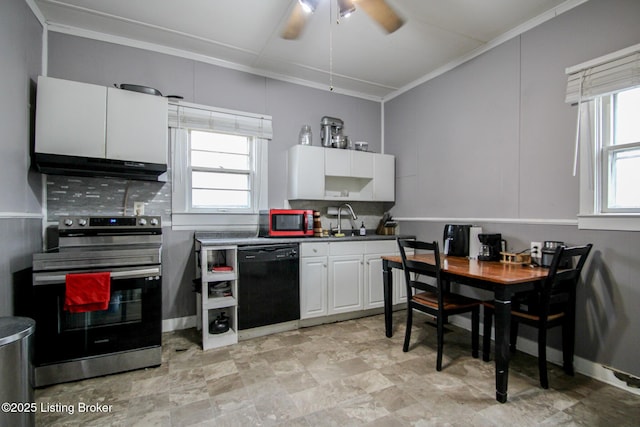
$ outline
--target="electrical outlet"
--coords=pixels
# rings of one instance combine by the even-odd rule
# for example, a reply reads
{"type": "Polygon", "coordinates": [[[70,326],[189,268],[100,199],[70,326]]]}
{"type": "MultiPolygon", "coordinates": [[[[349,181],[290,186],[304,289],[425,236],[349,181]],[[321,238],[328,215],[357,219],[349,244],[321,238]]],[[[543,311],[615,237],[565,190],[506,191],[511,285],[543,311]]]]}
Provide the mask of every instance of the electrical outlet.
{"type": "Polygon", "coordinates": [[[144,211],[145,207],[144,202],[134,202],[134,214],[137,216],[144,215],[144,211]]]}
{"type": "Polygon", "coordinates": [[[542,244],[541,242],[531,242],[530,251],[531,257],[534,258],[541,258],[541,254],[542,244]]]}

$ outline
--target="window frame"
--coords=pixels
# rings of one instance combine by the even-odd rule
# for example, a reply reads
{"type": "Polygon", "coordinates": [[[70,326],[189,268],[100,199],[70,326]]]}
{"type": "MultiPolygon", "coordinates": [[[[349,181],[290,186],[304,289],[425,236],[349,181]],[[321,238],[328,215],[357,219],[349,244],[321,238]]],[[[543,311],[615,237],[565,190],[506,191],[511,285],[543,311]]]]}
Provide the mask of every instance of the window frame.
{"type": "Polygon", "coordinates": [[[268,207],[268,143],[272,138],[272,117],[266,115],[249,113],[206,106],[181,101],[169,102],[169,133],[170,163],[169,167],[171,187],[171,228],[176,230],[255,233],[257,231],[260,211],[268,207]],[[251,187],[250,208],[192,208],[192,174],[190,130],[210,131],[218,133],[242,136],[249,139],[252,152],[250,183],[251,187]]]}
{"type": "Polygon", "coordinates": [[[640,209],[630,208],[608,208],[608,181],[610,164],[609,159],[610,153],[629,149],[635,146],[640,147],[640,142],[616,145],[610,144],[612,137],[612,126],[613,94],[607,94],[582,103],[581,112],[584,122],[591,123],[591,126],[585,126],[580,132],[582,142],[580,152],[580,212],[578,216],[578,229],[610,230],[615,231],[640,231],[640,209]]]}
{"type": "Polygon", "coordinates": [[[256,138],[251,136],[232,134],[220,132],[197,129],[188,129],[188,165],[185,185],[187,186],[186,195],[187,212],[196,213],[207,213],[211,214],[220,213],[256,213],[257,196],[255,187],[256,177],[259,173],[257,159],[256,138]],[[191,141],[191,133],[195,131],[198,132],[209,132],[223,135],[225,134],[247,138],[247,142],[249,146],[249,173],[242,170],[218,168],[194,167],[192,160],[193,151],[191,141]],[[249,207],[196,207],[193,203],[193,170],[207,172],[224,171],[230,173],[244,174],[248,175],[249,199],[249,207]]]}

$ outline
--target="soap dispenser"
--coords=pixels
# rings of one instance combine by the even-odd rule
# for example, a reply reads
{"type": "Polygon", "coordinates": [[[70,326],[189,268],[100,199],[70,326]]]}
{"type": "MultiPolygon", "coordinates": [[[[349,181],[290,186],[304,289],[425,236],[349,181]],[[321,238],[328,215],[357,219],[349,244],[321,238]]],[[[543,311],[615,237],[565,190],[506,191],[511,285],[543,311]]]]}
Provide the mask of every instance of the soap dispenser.
{"type": "Polygon", "coordinates": [[[364,223],[365,222],[362,222],[359,234],[361,235],[359,236],[365,236],[366,234],[366,229],[364,223]]]}

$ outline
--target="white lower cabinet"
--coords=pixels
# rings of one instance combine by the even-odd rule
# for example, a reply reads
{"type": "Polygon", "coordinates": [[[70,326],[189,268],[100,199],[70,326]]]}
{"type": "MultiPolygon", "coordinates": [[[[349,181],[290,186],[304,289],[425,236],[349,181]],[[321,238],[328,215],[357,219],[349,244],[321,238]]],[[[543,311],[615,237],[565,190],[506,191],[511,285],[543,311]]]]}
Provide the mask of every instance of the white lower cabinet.
{"type": "Polygon", "coordinates": [[[342,255],[340,256],[329,256],[328,261],[329,268],[328,291],[328,315],[363,310],[363,255],[342,255]]]}
{"type": "MultiPolygon", "coordinates": [[[[300,281],[301,319],[325,316],[383,307],[384,303],[383,292],[382,255],[398,255],[396,240],[373,240],[369,241],[360,241],[300,243],[300,281]]],[[[393,270],[395,289],[403,288],[403,276],[396,274],[402,270],[393,270]]],[[[402,295],[395,291],[393,298],[394,303],[402,302],[402,295]]]]}
{"type": "Polygon", "coordinates": [[[364,256],[365,274],[364,281],[365,285],[364,290],[364,308],[367,309],[380,307],[384,307],[384,296],[382,268],[382,262],[381,255],[377,254],[372,254],[364,256]]]}
{"type": "Polygon", "coordinates": [[[328,277],[327,270],[328,268],[326,255],[318,257],[302,257],[300,261],[300,310],[302,319],[324,316],[327,316],[327,293],[328,277]]]}

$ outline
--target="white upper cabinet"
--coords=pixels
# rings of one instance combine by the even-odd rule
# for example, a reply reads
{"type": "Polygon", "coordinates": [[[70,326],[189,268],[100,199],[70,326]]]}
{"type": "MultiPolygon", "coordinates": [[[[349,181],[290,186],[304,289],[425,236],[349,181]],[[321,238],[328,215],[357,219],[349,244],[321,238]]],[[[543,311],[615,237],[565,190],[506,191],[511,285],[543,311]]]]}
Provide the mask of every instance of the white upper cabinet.
{"type": "Polygon", "coordinates": [[[320,200],[324,198],[325,188],[324,184],[325,164],[324,149],[320,147],[297,145],[291,148],[288,153],[288,198],[292,200],[300,199],[315,200],[320,200]]]}
{"type": "Polygon", "coordinates": [[[129,161],[136,161],[149,163],[166,164],[168,155],[167,148],[168,108],[166,98],[138,93],[115,88],[108,88],[107,99],[107,110],[106,157],[111,159],[129,161]]]}
{"type": "Polygon", "coordinates": [[[293,200],[377,201],[394,201],[395,173],[393,156],[374,153],[330,148],[296,145],[289,150],[288,179],[288,199],[293,200]]]}
{"type": "Polygon", "coordinates": [[[50,78],[40,76],[38,80],[37,95],[36,151],[40,153],[97,158],[105,158],[106,106],[107,88],[95,85],[50,78]]]}
{"type": "Polygon", "coordinates": [[[391,201],[395,200],[395,157],[391,155],[381,154],[374,157],[374,163],[373,196],[374,200],[385,201],[391,201]]]}
{"type": "Polygon", "coordinates": [[[150,163],[166,165],[168,153],[167,136],[168,114],[166,98],[118,89],[54,78],[40,76],[38,79],[36,119],[36,153],[150,163]]]}

